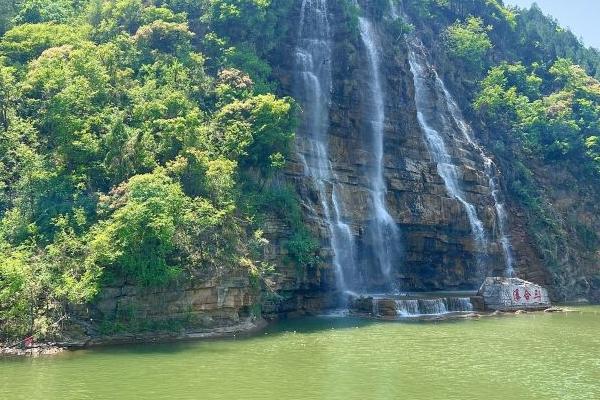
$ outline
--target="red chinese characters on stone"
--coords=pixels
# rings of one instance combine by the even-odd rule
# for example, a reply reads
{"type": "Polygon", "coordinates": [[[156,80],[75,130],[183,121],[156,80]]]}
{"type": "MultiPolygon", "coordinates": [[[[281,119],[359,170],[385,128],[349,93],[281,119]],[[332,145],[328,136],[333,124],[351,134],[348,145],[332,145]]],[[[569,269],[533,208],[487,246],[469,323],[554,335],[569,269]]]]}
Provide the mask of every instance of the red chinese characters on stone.
{"type": "Polygon", "coordinates": [[[534,300],[542,301],[541,300],[541,293],[539,289],[535,289],[534,294],[534,300]]]}
{"type": "Polygon", "coordinates": [[[526,287],[525,290],[524,297],[526,301],[529,301],[532,296],[528,289],[526,287]]]}
{"type": "Polygon", "coordinates": [[[521,297],[519,288],[518,288],[513,291],[513,299],[516,301],[520,301],[521,297]]]}

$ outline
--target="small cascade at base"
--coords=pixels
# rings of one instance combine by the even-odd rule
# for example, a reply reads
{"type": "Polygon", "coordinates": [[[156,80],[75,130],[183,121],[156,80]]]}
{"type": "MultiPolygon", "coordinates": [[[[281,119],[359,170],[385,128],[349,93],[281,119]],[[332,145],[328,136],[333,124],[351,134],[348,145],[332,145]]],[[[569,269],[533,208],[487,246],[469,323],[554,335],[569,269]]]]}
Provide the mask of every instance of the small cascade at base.
{"type": "Polygon", "coordinates": [[[464,297],[458,298],[447,298],[448,305],[448,309],[451,311],[466,312],[470,312],[474,310],[474,307],[472,303],[470,298],[464,297]]]}
{"type": "Polygon", "coordinates": [[[474,310],[470,298],[457,298],[449,297],[447,298],[396,300],[396,307],[397,315],[401,317],[414,317],[430,315],[439,315],[456,312],[470,312],[474,310]]]}
{"type": "Polygon", "coordinates": [[[434,294],[428,295],[410,295],[399,297],[359,297],[355,298],[350,301],[350,313],[352,314],[385,319],[395,319],[421,317],[436,316],[440,316],[448,314],[472,313],[475,308],[470,297],[463,295],[441,295],[438,297],[434,294]]]}

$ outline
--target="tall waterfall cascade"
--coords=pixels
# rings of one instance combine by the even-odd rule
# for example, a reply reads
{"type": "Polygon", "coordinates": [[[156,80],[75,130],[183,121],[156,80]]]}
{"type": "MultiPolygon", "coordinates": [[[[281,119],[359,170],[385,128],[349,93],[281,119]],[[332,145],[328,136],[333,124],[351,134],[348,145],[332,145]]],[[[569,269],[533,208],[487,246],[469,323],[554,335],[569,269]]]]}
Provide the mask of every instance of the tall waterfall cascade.
{"type": "Polygon", "coordinates": [[[318,193],[324,220],[328,228],[338,288],[345,293],[354,290],[358,272],[356,266],[354,239],[350,226],[343,218],[343,206],[340,201],[339,187],[329,159],[328,133],[332,86],[332,68],[331,64],[332,50],[327,0],[303,0],[295,54],[296,76],[296,95],[303,107],[304,113],[302,130],[303,134],[298,143],[298,152],[303,164],[305,173],[312,181],[318,193]]]}
{"type": "Polygon", "coordinates": [[[515,273],[514,270],[514,256],[512,246],[507,231],[507,215],[504,204],[500,201],[500,190],[496,179],[497,169],[492,159],[487,155],[485,151],[473,138],[472,128],[465,119],[458,105],[437,73],[435,73],[436,85],[442,92],[448,108],[453,120],[465,139],[479,154],[484,163],[485,167],[484,172],[488,180],[493,200],[496,213],[499,234],[505,260],[505,273],[507,277],[513,277],[515,273]]]}
{"type": "MultiPolygon", "coordinates": [[[[496,214],[499,235],[505,261],[505,275],[509,277],[514,276],[514,255],[512,247],[507,231],[507,227],[508,223],[506,209],[500,198],[500,190],[496,179],[497,173],[497,169],[492,159],[488,156],[483,148],[473,138],[473,134],[472,129],[464,117],[456,101],[447,88],[445,84],[434,69],[427,62],[427,57],[424,53],[422,44],[414,38],[413,42],[409,44],[411,48],[410,59],[411,69],[419,71],[422,73],[426,71],[430,72],[434,79],[434,87],[437,92],[444,100],[447,109],[453,122],[457,126],[463,137],[470,146],[475,149],[483,161],[485,167],[484,172],[488,180],[496,214]],[[418,65],[418,52],[419,52],[423,64],[418,65]]],[[[398,15],[393,5],[391,5],[392,13],[392,18],[398,18],[398,15]]],[[[479,223],[476,221],[471,221],[471,210],[467,210],[472,227],[479,223]]],[[[419,121],[423,126],[423,123],[420,116],[419,121]]],[[[475,233],[479,228],[478,226],[474,230],[475,233]]]]}
{"type": "Polygon", "coordinates": [[[428,63],[423,47],[415,39],[409,45],[409,62],[414,81],[415,91],[415,101],[417,109],[417,116],[419,124],[424,133],[430,155],[437,166],[438,174],[442,179],[449,195],[462,204],[468,217],[474,241],[482,253],[487,252],[488,241],[483,222],[478,216],[476,208],[468,199],[459,182],[459,171],[447,148],[442,135],[435,126],[434,122],[440,117],[430,105],[436,97],[436,93],[432,92],[430,78],[435,72],[428,63]]]}
{"type": "MultiPolygon", "coordinates": [[[[298,158],[302,162],[305,177],[310,181],[315,194],[306,205],[327,231],[338,288],[341,292],[354,295],[371,293],[375,290],[390,292],[400,289],[396,283],[402,263],[401,251],[402,237],[399,226],[390,213],[387,202],[386,163],[386,123],[392,116],[386,115],[386,102],[391,101],[392,92],[386,93],[388,82],[385,76],[384,56],[388,53],[383,47],[379,29],[367,16],[361,15],[358,19],[359,36],[362,47],[363,67],[358,71],[362,76],[364,91],[362,119],[359,123],[363,148],[359,148],[366,156],[361,175],[357,176],[367,197],[359,214],[347,198],[355,189],[349,189],[345,167],[331,161],[338,158],[337,147],[330,145],[330,137],[333,88],[333,65],[335,61],[333,35],[328,7],[333,5],[327,0],[302,0],[294,63],[294,94],[302,109],[302,122],[296,142],[298,158]]],[[[436,166],[437,174],[442,179],[447,195],[458,202],[467,216],[479,266],[481,271],[483,257],[488,253],[490,240],[471,194],[462,185],[460,161],[450,154],[456,143],[471,146],[482,160],[495,208],[496,225],[491,238],[501,244],[505,260],[506,276],[514,275],[514,256],[508,233],[507,215],[499,187],[497,169],[492,160],[475,140],[472,130],[462,114],[458,105],[429,61],[427,52],[416,37],[408,42],[408,59],[413,80],[418,124],[423,134],[427,154],[436,166]]],[[[401,13],[390,0],[390,13],[387,18],[398,19],[401,13]]],[[[399,306],[409,309],[414,305],[407,303],[399,306]]]]}
{"type": "Polygon", "coordinates": [[[364,178],[370,197],[368,221],[363,233],[363,240],[368,250],[362,254],[361,262],[368,263],[369,267],[358,268],[358,257],[351,221],[347,220],[342,198],[343,192],[331,160],[328,132],[330,125],[330,111],[332,92],[332,35],[330,25],[327,0],[302,0],[295,58],[296,95],[303,109],[303,125],[297,142],[299,159],[303,162],[305,174],[311,181],[318,194],[321,209],[319,213],[328,228],[338,287],[341,291],[350,293],[370,291],[372,282],[378,282],[377,290],[395,290],[394,272],[400,262],[401,235],[398,226],[388,211],[386,204],[387,189],[384,174],[385,157],[384,153],[385,95],[381,79],[379,39],[370,21],[361,17],[359,21],[360,35],[365,51],[366,64],[365,77],[369,90],[365,113],[369,117],[364,121],[366,141],[365,145],[372,156],[364,178]]]}
{"type": "MultiPolygon", "coordinates": [[[[412,43],[408,43],[411,48],[410,58],[411,68],[414,74],[415,70],[420,69],[422,73],[425,66],[427,70],[432,71],[435,79],[435,88],[442,93],[448,110],[452,119],[469,145],[478,152],[485,165],[485,174],[488,180],[495,208],[499,234],[505,261],[505,272],[506,276],[511,277],[515,276],[514,267],[514,255],[512,246],[507,231],[508,219],[505,207],[500,198],[500,191],[497,181],[497,169],[492,159],[488,156],[483,148],[474,140],[471,127],[464,117],[456,101],[449,91],[444,83],[435,70],[428,65],[426,56],[423,52],[422,44],[414,38],[412,43]],[[415,47],[421,50],[421,56],[425,65],[417,65],[417,56],[415,53],[415,47]]],[[[465,205],[474,234],[477,236],[480,226],[471,208],[465,205]]],[[[400,18],[400,14],[395,3],[391,0],[389,2],[391,20],[395,20],[400,18]]],[[[423,126],[422,115],[419,119],[419,123],[423,126]]]]}
{"type": "Polygon", "coordinates": [[[386,201],[386,195],[387,191],[384,174],[384,138],[385,110],[385,95],[381,80],[380,59],[380,42],[370,20],[360,16],[359,21],[360,37],[365,48],[368,60],[367,67],[368,92],[369,100],[366,115],[370,116],[368,123],[369,138],[374,156],[373,165],[368,171],[372,203],[372,223],[370,229],[371,239],[376,258],[381,272],[388,282],[393,286],[393,278],[392,273],[395,264],[399,262],[400,232],[396,223],[387,210],[386,201]]]}

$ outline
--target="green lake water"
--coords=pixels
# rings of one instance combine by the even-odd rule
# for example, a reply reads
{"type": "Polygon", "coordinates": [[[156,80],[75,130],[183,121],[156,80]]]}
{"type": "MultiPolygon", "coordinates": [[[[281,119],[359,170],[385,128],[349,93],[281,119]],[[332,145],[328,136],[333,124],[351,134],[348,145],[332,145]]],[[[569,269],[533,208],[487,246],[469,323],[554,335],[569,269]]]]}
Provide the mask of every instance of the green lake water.
{"type": "Polygon", "coordinates": [[[395,399],[503,399],[580,399],[591,400],[600,399],[600,307],[584,307],[567,314],[548,314],[540,313],[448,322],[376,322],[339,318],[310,318],[281,323],[256,336],[248,338],[187,343],[99,348],[34,359],[0,359],[0,400],[108,399],[117,400],[142,399],[395,399]]]}

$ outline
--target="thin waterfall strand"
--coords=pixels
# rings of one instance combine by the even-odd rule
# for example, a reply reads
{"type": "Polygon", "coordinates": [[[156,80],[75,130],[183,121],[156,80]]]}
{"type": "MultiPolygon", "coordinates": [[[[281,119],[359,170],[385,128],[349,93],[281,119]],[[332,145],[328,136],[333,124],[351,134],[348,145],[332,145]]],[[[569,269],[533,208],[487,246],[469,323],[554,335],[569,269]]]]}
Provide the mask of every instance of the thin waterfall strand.
{"type": "Polygon", "coordinates": [[[373,232],[373,247],[381,271],[384,277],[392,284],[392,271],[397,258],[396,254],[400,243],[400,233],[397,225],[387,210],[385,198],[387,190],[384,177],[384,134],[385,112],[384,107],[385,99],[381,81],[379,43],[370,21],[360,16],[359,21],[360,35],[367,52],[368,62],[370,106],[369,114],[373,117],[369,120],[374,158],[374,164],[370,171],[369,181],[371,185],[371,191],[373,206],[374,221],[373,232]]]}
{"type": "Polygon", "coordinates": [[[475,206],[469,202],[460,186],[458,168],[453,162],[440,133],[435,129],[430,121],[435,120],[438,116],[428,112],[428,105],[432,100],[428,91],[426,78],[430,75],[431,68],[427,63],[425,54],[418,54],[415,48],[421,47],[411,43],[409,51],[409,62],[414,81],[418,121],[425,135],[428,148],[433,160],[437,165],[438,173],[444,182],[448,194],[461,203],[466,211],[474,239],[480,251],[485,253],[487,249],[487,239],[484,226],[477,214],[475,206]]]}
{"type": "Polygon", "coordinates": [[[299,151],[306,175],[311,178],[318,193],[323,211],[323,216],[329,231],[338,288],[343,292],[348,292],[355,286],[352,281],[356,280],[356,272],[354,242],[351,227],[342,220],[342,207],[339,201],[339,195],[335,177],[329,158],[328,141],[327,137],[329,126],[329,112],[332,88],[331,43],[327,0],[303,0],[301,7],[301,15],[296,52],[296,62],[297,94],[304,106],[305,116],[303,126],[306,136],[303,144],[307,147],[299,151]]]}
{"type": "Polygon", "coordinates": [[[465,139],[480,155],[484,163],[485,168],[484,172],[488,180],[495,208],[497,218],[499,234],[505,260],[505,274],[509,277],[514,277],[514,255],[511,242],[507,233],[507,215],[504,204],[500,200],[500,190],[496,181],[495,172],[497,169],[493,161],[479,144],[474,141],[471,127],[467,122],[454,98],[447,89],[444,83],[435,72],[436,84],[443,94],[448,108],[454,121],[463,135],[465,139]]]}

